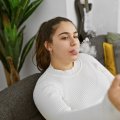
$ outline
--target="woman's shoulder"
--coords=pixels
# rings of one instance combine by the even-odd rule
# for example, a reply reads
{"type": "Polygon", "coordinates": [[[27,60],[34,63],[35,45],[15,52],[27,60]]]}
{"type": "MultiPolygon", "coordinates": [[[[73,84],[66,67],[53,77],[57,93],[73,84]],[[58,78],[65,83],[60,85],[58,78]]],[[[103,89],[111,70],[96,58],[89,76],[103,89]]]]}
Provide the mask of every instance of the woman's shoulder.
{"type": "Polygon", "coordinates": [[[41,88],[49,86],[60,86],[60,84],[54,77],[54,76],[49,73],[49,70],[46,70],[38,79],[37,84],[36,82],[36,86],[40,86],[38,87],[41,88]]]}
{"type": "Polygon", "coordinates": [[[44,74],[43,72],[43,75],[39,77],[39,78],[35,86],[34,90],[33,95],[37,97],[38,94],[47,94],[45,95],[50,94],[56,92],[54,91],[62,93],[61,90],[62,92],[62,87],[60,83],[54,80],[54,78],[50,77],[48,77],[49,75],[48,76],[46,71],[44,74]]]}
{"type": "Polygon", "coordinates": [[[38,79],[37,83],[35,84],[43,84],[41,85],[46,84],[47,84],[51,83],[51,79],[50,81],[51,77],[49,77],[49,75],[47,71],[47,69],[38,79]]]}

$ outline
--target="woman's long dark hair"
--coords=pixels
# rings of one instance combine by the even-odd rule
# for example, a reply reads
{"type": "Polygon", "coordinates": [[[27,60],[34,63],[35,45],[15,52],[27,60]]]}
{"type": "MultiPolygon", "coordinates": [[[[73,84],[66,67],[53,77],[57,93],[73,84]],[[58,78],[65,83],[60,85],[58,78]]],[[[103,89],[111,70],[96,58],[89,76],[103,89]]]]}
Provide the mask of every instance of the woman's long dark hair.
{"type": "Polygon", "coordinates": [[[49,41],[47,42],[52,43],[52,37],[55,32],[57,28],[61,21],[62,23],[62,21],[71,22],[73,25],[72,21],[66,18],[62,17],[57,17],[55,18],[54,18],[50,20],[43,23],[40,28],[38,32],[38,35],[36,41],[36,48],[35,53],[36,57],[37,67],[40,71],[45,71],[48,67],[50,63],[50,54],[48,50],[46,49],[44,45],[45,41],[49,41]]]}

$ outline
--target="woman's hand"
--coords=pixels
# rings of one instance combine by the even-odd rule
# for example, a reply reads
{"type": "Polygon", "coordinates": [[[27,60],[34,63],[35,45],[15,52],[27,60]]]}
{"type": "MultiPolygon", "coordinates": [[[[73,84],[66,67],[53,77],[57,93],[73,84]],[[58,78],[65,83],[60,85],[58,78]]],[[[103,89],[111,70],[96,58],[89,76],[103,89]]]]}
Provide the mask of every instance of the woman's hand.
{"type": "Polygon", "coordinates": [[[120,111],[120,74],[118,75],[117,75],[113,81],[111,86],[109,90],[108,91],[108,96],[113,105],[120,111]]]}

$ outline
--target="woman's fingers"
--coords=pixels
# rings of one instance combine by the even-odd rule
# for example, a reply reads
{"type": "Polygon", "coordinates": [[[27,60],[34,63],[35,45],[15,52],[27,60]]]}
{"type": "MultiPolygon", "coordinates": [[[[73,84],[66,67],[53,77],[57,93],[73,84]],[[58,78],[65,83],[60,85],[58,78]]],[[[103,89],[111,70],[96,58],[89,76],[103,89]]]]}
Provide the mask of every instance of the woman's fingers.
{"type": "Polygon", "coordinates": [[[120,75],[117,75],[113,81],[108,91],[108,96],[113,105],[120,111],[120,75]]]}

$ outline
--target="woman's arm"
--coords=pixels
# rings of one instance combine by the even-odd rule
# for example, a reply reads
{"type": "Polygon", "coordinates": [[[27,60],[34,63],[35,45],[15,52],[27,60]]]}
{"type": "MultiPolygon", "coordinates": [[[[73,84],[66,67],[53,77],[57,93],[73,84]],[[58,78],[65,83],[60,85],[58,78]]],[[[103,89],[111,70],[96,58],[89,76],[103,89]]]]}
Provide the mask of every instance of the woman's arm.
{"type": "Polygon", "coordinates": [[[115,115],[112,112],[114,111],[110,111],[108,107],[107,109],[106,103],[104,103],[104,101],[98,104],[85,109],[79,110],[74,110],[64,101],[62,92],[59,87],[53,84],[38,84],[35,89],[34,92],[34,101],[38,109],[47,120],[120,120],[120,115],[119,117],[115,115]]]}
{"type": "Polygon", "coordinates": [[[43,116],[48,120],[54,120],[54,119],[58,114],[66,112],[71,111],[71,107],[66,104],[63,99],[63,94],[60,87],[59,86],[54,84],[55,83],[47,83],[43,82],[41,83],[37,83],[37,84],[34,91],[33,96],[34,101],[36,106],[43,116]]]}

